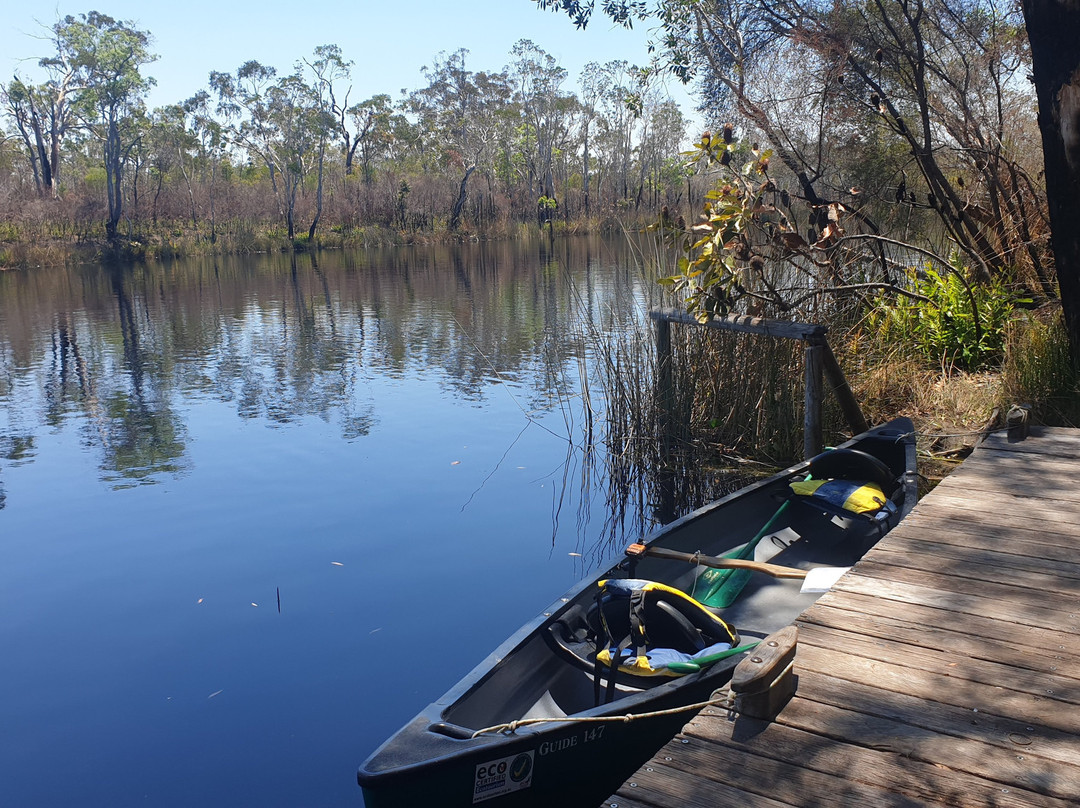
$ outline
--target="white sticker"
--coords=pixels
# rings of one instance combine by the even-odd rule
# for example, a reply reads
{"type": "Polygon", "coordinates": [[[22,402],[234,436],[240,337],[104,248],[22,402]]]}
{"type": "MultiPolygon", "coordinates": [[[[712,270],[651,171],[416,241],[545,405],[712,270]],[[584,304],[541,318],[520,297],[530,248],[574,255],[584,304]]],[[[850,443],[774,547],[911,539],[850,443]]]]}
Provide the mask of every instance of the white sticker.
{"type": "Polygon", "coordinates": [[[475,774],[473,803],[479,803],[485,800],[527,788],[531,785],[534,757],[534,752],[530,750],[516,755],[486,762],[477,766],[475,774]]]}

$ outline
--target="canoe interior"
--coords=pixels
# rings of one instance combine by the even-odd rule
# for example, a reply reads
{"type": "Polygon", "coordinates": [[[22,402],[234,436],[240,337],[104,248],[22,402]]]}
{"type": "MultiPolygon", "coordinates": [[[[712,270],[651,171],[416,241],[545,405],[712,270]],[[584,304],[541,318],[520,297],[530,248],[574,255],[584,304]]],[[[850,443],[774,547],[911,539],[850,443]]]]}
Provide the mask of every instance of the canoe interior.
{"type": "MultiPolygon", "coordinates": [[[[552,620],[493,668],[485,679],[443,711],[444,731],[457,727],[472,731],[525,718],[560,717],[586,712],[595,708],[593,675],[559,647],[555,634],[572,635],[574,620],[583,623],[595,592],[591,586],[560,612],[561,620],[552,620]],[[571,623],[571,631],[562,627],[571,623]]],[[[770,562],[795,567],[832,566],[851,567],[879,535],[868,523],[856,523],[843,528],[809,508],[789,508],[774,532],[789,537],[802,536],[785,549],[766,539],[760,549],[775,552],[770,562]]],[[[801,581],[753,574],[735,603],[719,614],[737,629],[743,641],[759,639],[787,625],[821,595],[800,593],[801,581]]],[[[741,518],[731,514],[730,509],[717,511],[712,519],[701,519],[688,526],[677,542],[664,542],[670,549],[719,555],[740,545],[747,536],[753,536],[778,508],[778,502],[767,496],[738,504],[741,518]]],[[[647,558],[639,560],[633,577],[665,582],[690,594],[701,568],[682,562],[647,558]]],[[[654,677],[648,681],[636,680],[638,687],[616,684],[621,694],[628,695],[672,681],[665,677],[654,677]]]]}

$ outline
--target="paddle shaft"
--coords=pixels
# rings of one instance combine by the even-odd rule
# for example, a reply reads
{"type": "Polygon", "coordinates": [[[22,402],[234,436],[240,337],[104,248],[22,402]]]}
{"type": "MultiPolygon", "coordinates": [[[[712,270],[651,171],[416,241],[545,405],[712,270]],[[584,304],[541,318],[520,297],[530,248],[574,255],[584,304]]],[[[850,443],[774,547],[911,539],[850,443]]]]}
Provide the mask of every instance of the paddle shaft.
{"type": "Polygon", "coordinates": [[[645,547],[633,544],[627,552],[632,555],[646,555],[651,557],[682,561],[698,564],[718,569],[742,569],[759,572],[778,578],[793,579],[803,579],[808,574],[806,570],[737,558],[725,558],[688,553],[656,547],[645,547]],[[638,547],[644,547],[639,552],[638,547]]]}

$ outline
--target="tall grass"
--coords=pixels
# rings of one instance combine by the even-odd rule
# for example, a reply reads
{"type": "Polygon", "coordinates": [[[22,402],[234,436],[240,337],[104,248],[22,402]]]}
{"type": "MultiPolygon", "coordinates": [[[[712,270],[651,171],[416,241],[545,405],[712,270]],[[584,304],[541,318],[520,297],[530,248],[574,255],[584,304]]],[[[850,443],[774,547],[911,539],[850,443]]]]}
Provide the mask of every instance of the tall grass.
{"type": "Polygon", "coordinates": [[[1070,359],[1069,345],[1061,307],[1054,306],[1043,312],[1026,314],[1012,323],[1009,330],[1002,372],[1002,406],[1013,403],[1030,404],[1036,421],[1041,423],[1080,427],[1080,378],[1070,359]]]}

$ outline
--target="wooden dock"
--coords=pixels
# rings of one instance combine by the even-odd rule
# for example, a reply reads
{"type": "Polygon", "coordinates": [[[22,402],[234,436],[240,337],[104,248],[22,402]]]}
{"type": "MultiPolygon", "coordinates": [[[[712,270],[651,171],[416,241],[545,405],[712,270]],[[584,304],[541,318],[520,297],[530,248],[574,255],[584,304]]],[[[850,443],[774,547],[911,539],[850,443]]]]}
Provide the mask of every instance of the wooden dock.
{"type": "Polygon", "coordinates": [[[772,723],[736,717],[719,708],[707,708],[603,804],[609,808],[839,806],[1080,806],[1080,430],[1034,429],[1026,441],[1009,443],[1003,434],[992,436],[826,595],[800,617],[797,658],[798,692],[772,723]]]}

